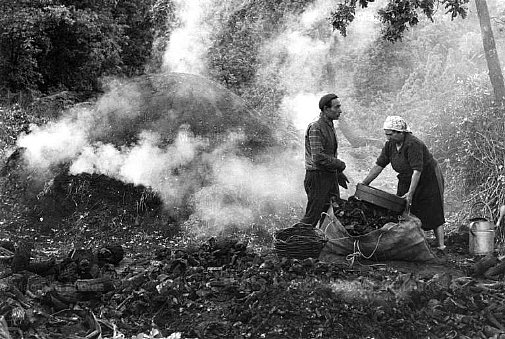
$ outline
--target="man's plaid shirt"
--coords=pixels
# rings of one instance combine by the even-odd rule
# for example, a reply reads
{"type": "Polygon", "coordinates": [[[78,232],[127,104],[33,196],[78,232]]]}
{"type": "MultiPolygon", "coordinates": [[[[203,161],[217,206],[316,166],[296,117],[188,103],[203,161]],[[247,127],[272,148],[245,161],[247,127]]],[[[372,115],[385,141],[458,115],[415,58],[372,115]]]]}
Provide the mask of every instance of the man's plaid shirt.
{"type": "Polygon", "coordinates": [[[345,168],[345,164],[341,160],[337,159],[337,152],[338,144],[333,123],[334,122],[321,115],[318,120],[311,123],[308,127],[305,136],[305,168],[310,171],[317,170],[328,172],[334,172],[341,171],[345,168]]]}

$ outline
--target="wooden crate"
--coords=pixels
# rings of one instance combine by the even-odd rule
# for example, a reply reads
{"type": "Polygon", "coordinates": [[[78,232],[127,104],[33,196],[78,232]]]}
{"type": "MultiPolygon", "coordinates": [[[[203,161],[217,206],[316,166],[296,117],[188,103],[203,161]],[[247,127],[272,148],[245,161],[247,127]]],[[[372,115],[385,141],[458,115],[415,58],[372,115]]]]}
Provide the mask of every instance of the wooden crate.
{"type": "Polygon", "coordinates": [[[373,187],[361,184],[357,184],[355,195],[354,195],[357,199],[371,203],[377,206],[385,208],[392,211],[400,213],[404,211],[406,206],[406,200],[400,197],[395,195],[378,189],[373,187]]]}

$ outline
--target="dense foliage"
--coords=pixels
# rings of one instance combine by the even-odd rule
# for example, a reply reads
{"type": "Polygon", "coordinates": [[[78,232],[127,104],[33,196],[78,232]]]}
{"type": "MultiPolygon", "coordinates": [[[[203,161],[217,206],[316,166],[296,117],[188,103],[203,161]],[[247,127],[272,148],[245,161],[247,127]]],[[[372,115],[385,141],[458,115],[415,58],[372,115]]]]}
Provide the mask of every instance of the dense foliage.
{"type": "Polygon", "coordinates": [[[365,51],[356,65],[356,69],[353,80],[356,98],[365,105],[378,101],[383,94],[398,92],[401,90],[415,66],[410,49],[400,44],[396,44],[382,40],[378,40],[365,51]]]}
{"type": "Polygon", "coordinates": [[[216,79],[240,93],[242,88],[247,87],[254,79],[258,66],[258,54],[261,47],[269,38],[279,33],[282,28],[288,14],[299,14],[309,1],[294,0],[282,1],[265,1],[250,1],[233,13],[227,21],[222,30],[218,33],[213,45],[210,50],[209,55],[211,72],[216,79]]]}
{"type": "MultiPolygon", "coordinates": [[[[229,16],[216,36],[208,52],[209,75],[214,79],[244,98],[267,119],[273,124],[283,125],[282,118],[277,114],[280,103],[278,99],[284,96],[285,90],[278,80],[278,74],[271,73],[266,77],[258,78],[258,71],[262,68],[260,52],[267,41],[282,32],[291,15],[296,15],[301,13],[307,5],[314,1],[300,0],[274,1],[262,0],[260,1],[247,1],[229,16]]],[[[294,139],[290,136],[286,136],[285,140],[294,139]]]]}
{"type": "MultiPolygon", "coordinates": [[[[492,220],[498,220],[498,208],[505,204],[505,200],[502,193],[505,188],[505,164],[503,160],[505,156],[505,147],[502,136],[505,132],[505,124],[503,108],[495,106],[492,102],[492,97],[480,87],[481,92],[471,93],[466,97],[461,97],[461,102],[445,110],[437,119],[438,125],[434,127],[431,142],[438,158],[443,160],[442,165],[449,180],[453,194],[469,207],[464,217],[479,215],[492,220]],[[475,204],[480,204],[481,210],[471,212],[471,207],[475,204]],[[486,205],[491,209],[482,208],[482,204],[486,205]]],[[[505,237],[502,227],[497,235],[498,243],[504,243],[505,237]]]]}
{"type": "Polygon", "coordinates": [[[0,9],[0,89],[16,92],[23,90],[32,90],[48,93],[56,90],[95,91],[99,89],[99,78],[106,75],[122,74],[127,75],[142,73],[146,64],[150,59],[155,32],[153,28],[153,20],[162,20],[156,17],[170,14],[164,6],[153,7],[153,2],[136,0],[104,1],[37,0],[33,1],[15,0],[17,1],[1,1],[0,9]],[[154,16],[153,8],[159,9],[154,16]]]}

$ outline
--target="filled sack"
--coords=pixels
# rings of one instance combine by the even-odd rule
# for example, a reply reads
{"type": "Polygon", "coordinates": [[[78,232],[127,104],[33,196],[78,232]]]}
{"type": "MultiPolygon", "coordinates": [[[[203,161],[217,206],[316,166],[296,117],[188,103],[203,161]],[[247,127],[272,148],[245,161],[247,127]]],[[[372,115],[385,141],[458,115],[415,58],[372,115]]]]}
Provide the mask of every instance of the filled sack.
{"type": "Polygon", "coordinates": [[[399,217],[399,223],[389,222],[380,228],[363,235],[355,236],[350,235],[345,228],[333,213],[333,208],[330,207],[323,222],[320,227],[328,240],[323,248],[321,252],[320,258],[327,261],[331,260],[332,256],[345,257],[349,260],[360,258],[378,261],[397,260],[405,261],[422,262],[433,260],[435,257],[426,242],[420,219],[410,214],[404,214],[399,217]]]}

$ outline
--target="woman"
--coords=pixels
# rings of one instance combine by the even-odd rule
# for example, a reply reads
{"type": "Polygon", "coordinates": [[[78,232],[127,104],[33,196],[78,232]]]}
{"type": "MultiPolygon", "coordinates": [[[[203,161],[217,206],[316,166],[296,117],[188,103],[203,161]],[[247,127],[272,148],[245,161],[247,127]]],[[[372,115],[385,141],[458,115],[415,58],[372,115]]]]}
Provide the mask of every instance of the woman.
{"type": "Polygon", "coordinates": [[[389,163],[398,174],[398,180],[397,195],[406,199],[411,212],[421,220],[423,230],[433,230],[437,241],[437,249],[443,251],[446,247],[444,243],[444,230],[443,226],[445,222],[443,204],[444,180],[439,166],[424,143],[413,135],[405,120],[398,116],[388,116],[384,123],[384,129],[387,140],[376,163],[362,183],[367,186],[376,178],[389,163]]]}

